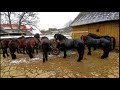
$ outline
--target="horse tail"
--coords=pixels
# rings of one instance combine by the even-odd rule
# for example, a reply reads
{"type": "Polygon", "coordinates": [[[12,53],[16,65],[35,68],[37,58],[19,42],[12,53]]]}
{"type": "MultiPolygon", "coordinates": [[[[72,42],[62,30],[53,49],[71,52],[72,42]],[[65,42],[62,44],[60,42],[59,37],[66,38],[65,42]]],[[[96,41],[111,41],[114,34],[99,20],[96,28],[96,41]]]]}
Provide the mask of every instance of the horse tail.
{"type": "Polygon", "coordinates": [[[49,44],[48,43],[44,43],[43,42],[42,47],[43,52],[48,52],[50,48],[49,44]]]}
{"type": "Polygon", "coordinates": [[[0,49],[2,50],[3,56],[4,54],[4,48],[2,42],[0,42],[0,47],[1,45],[0,49]]]}
{"type": "Polygon", "coordinates": [[[112,43],[111,47],[111,50],[114,50],[115,49],[116,41],[114,37],[112,37],[110,38],[114,40],[111,40],[111,45],[112,43]]]}
{"type": "Polygon", "coordinates": [[[78,48],[80,49],[77,49],[78,53],[79,53],[79,57],[78,61],[81,61],[83,59],[85,46],[84,45],[83,43],[79,43],[78,47],[79,46],[78,48]]]}
{"type": "Polygon", "coordinates": [[[43,56],[43,62],[45,62],[45,60],[48,60],[48,53],[50,49],[49,43],[44,42],[43,44],[42,42],[42,46],[43,56]]]}
{"type": "Polygon", "coordinates": [[[0,49],[3,49],[3,46],[1,41],[0,44],[0,49]]]}
{"type": "Polygon", "coordinates": [[[12,59],[16,59],[16,57],[15,53],[17,49],[17,44],[13,42],[15,41],[13,40],[11,41],[10,41],[8,45],[12,59]]]}
{"type": "Polygon", "coordinates": [[[32,52],[32,48],[30,44],[30,43],[31,42],[27,43],[26,47],[28,54],[30,58],[33,58],[32,52]]]}

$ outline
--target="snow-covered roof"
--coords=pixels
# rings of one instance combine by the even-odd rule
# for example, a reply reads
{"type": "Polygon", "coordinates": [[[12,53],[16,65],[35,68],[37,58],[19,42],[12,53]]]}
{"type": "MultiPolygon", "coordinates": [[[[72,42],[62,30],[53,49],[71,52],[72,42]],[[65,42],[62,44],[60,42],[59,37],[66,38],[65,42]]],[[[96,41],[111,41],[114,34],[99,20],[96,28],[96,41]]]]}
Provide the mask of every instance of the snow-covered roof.
{"type": "Polygon", "coordinates": [[[119,20],[119,12],[81,12],[73,21],[70,26],[75,26],[88,24],[100,22],[108,21],[115,20],[119,20]]]}

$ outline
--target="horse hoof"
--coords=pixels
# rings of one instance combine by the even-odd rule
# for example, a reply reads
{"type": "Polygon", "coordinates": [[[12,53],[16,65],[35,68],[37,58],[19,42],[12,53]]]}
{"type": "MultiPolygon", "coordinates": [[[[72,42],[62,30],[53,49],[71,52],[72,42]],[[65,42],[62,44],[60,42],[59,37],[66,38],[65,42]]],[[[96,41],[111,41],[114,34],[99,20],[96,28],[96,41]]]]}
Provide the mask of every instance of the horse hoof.
{"type": "Polygon", "coordinates": [[[34,56],[30,56],[31,60],[33,57],[34,56]]]}
{"type": "Polygon", "coordinates": [[[66,56],[63,56],[63,58],[66,58],[66,56]]]}
{"type": "Polygon", "coordinates": [[[102,56],[101,55],[101,59],[104,59],[106,57],[102,56]]]}
{"type": "Polygon", "coordinates": [[[14,60],[17,58],[15,57],[11,58],[14,60]]]}
{"type": "Polygon", "coordinates": [[[81,60],[77,60],[77,62],[81,62],[81,60]]]}
{"type": "Polygon", "coordinates": [[[25,52],[22,53],[25,54],[25,52]]]}
{"type": "Polygon", "coordinates": [[[91,53],[88,53],[88,55],[91,55],[91,53]]]}

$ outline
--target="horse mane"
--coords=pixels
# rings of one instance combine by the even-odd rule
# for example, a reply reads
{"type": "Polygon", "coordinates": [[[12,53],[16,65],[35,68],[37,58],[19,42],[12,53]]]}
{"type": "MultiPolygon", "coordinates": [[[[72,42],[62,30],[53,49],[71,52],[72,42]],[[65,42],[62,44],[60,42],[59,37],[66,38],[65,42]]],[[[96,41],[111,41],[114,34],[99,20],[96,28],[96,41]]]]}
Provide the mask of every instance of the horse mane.
{"type": "Polygon", "coordinates": [[[88,34],[88,35],[93,38],[99,39],[100,38],[102,37],[95,34],[91,33],[88,34]]]}
{"type": "Polygon", "coordinates": [[[41,37],[41,41],[43,39],[48,39],[48,37],[44,36],[45,37],[41,37]]]}
{"type": "Polygon", "coordinates": [[[32,38],[34,37],[26,37],[26,39],[32,38]]]}
{"type": "Polygon", "coordinates": [[[68,39],[68,38],[61,34],[55,34],[54,37],[58,36],[56,37],[60,39],[60,40],[67,39],[68,39]]]}
{"type": "Polygon", "coordinates": [[[34,37],[38,39],[40,38],[40,35],[39,34],[35,34],[34,37]]]}

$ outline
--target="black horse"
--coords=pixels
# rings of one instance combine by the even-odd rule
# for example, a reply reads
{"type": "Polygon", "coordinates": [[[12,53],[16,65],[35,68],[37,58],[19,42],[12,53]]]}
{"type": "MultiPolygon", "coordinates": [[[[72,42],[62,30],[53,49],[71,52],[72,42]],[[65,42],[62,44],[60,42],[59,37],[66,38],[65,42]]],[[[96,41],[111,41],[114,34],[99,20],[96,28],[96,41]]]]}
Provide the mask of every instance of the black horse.
{"type": "Polygon", "coordinates": [[[110,48],[111,44],[109,40],[105,39],[106,38],[95,39],[88,35],[84,36],[82,36],[84,40],[84,44],[87,45],[88,49],[88,55],[91,55],[91,47],[94,47],[98,45],[102,46],[103,50],[103,56],[102,54],[101,59],[107,58],[109,56],[110,48]]]}
{"type": "Polygon", "coordinates": [[[64,57],[62,58],[66,58],[67,56],[66,51],[72,49],[76,49],[79,55],[77,62],[78,60],[78,62],[82,60],[84,55],[84,44],[81,39],[69,39],[64,36],[65,35],[60,34],[56,34],[55,33],[54,38],[58,43],[57,48],[60,50],[64,51],[64,57]]]}
{"type": "Polygon", "coordinates": [[[8,47],[8,44],[11,39],[3,39],[0,41],[0,45],[3,53],[3,56],[5,59],[7,54],[8,57],[9,55],[7,51],[8,47]],[[5,54],[6,54],[6,55],[5,55],[5,54]]]}
{"type": "MultiPolygon", "coordinates": [[[[88,34],[88,35],[93,38],[96,39],[104,38],[110,41],[111,43],[110,51],[115,49],[115,46],[116,42],[114,37],[108,36],[99,36],[95,34],[91,33],[88,34]]],[[[95,47],[94,48],[95,51],[97,47],[102,47],[99,45],[95,47]]]]}
{"type": "Polygon", "coordinates": [[[16,57],[15,53],[18,48],[18,40],[17,39],[13,39],[9,41],[8,45],[12,59],[16,59],[16,57]]]}
{"type": "Polygon", "coordinates": [[[44,63],[46,59],[47,62],[48,58],[48,54],[50,53],[48,53],[51,49],[51,45],[50,40],[46,37],[41,37],[41,48],[43,52],[43,61],[44,63]]]}

